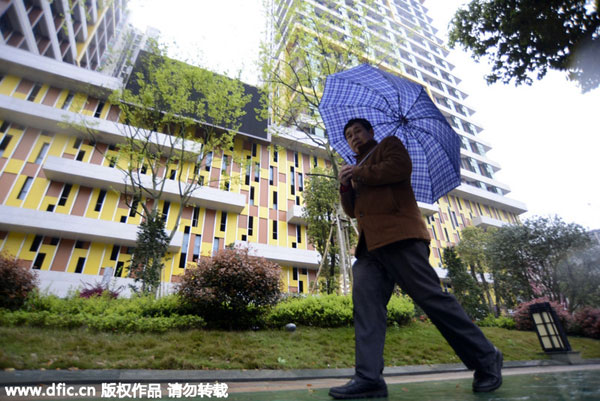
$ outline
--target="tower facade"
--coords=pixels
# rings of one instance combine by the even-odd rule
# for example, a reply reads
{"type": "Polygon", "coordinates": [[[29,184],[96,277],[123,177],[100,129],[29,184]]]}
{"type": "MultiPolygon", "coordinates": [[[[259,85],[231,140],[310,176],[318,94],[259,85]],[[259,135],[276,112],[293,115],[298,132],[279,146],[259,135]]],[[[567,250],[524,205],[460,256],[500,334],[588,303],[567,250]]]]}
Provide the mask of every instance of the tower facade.
{"type": "MultiPolygon", "coordinates": [[[[361,62],[368,62],[424,86],[433,100],[461,139],[461,185],[433,204],[418,203],[432,238],[430,261],[442,278],[446,273],[441,269],[443,248],[458,244],[461,230],[467,226],[498,227],[507,224],[518,223],[518,216],[527,210],[525,204],[507,196],[510,192],[509,186],[497,180],[495,176],[501,166],[486,155],[492,146],[479,136],[483,129],[474,118],[475,111],[468,103],[468,95],[460,87],[461,80],[453,72],[454,67],[447,59],[449,52],[444,43],[438,36],[422,0],[304,0],[301,7],[296,7],[293,0],[275,0],[272,5],[274,37],[278,38],[275,47],[280,50],[280,57],[285,58],[286,49],[292,49],[299,40],[290,33],[295,29],[303,30],[309,35],[316,32],[315,37],[327,37],[331,39],[330,49],[341,53],[352,46],[348,36],[359,32],[361,36],[362,52],[357,53],[355,65],[361,62]],[[311,24],[309,15],[320,20],[318,24],[311,24]]],[[[328,49],[324,45],[322,57],[335,59],[334,54],[326,55],[328,49]]],[[[294,63],[294,57],[286,62],[294,63]]]]}
{"type": "MultiPolygon", "coordinates": [[[[95,8],[82,21],[68,12],[62,24],[74,33],[61,42],[57,27],[52,34],[47,29],[48,20],[57,25],[64,11],[54,8],[69,2],[13,0],[1,6],[3,43],[0,50],[0,250],[18,258],[21,264],[38,271],[42,289],[63,295],[85,283],[96,283],[108,272],[121,284],[128,283],[127,270],[141,217],[125,201],[122,173],[114,166],[115,147],[122,141],[120,109],[108,101],[109,95],[126,84],[130,72],[117,62],[102,73],[97,71],[102,59],[97,34],[107,27],[109,13],[123,13],[122,2],[74,2],[74,14],[95,8]],[[49,42],[75,44],[64,57],[53,47],[40,47],[36,41],[27,39],[27,31],[42,31],[49,42]],[[65,121],[84,121],[97,132],[93,139],[71,126],[65,121]],[[83,24],[85,19],[88,37],[84,43],[78,42],[76,22],[83,24]],[[38,19],[22,18],[22,10],[40,15],[38,19]]],[[[207,257],[231,244],[250,247],[252,252],[281,264],[284,291],[307,292],[316,274],[319,262],[318,254],[309,243],[301,208],[306,175],[312,167],[325,164],[319,150],[273,138],[267,131],[267,121],[257,122],[254,109],[258,106],[258,89],[246,85],[245,90],[253,96],[231,148],[208,156],[201,170],[205,183],[184,206],[178,203],[176,173],[165,169],[169,181],[157,208],[165,217],[168,229],[173,228],[178,211],[182,212],[178,231],[170,244],[162,281],[167,291],[199,257],[207,257]],[[244,168],[233,160],[246,160],[244,168]]],[[[115,30],[114,48],[140,49],[141,44],[115,37],[122,33],[115,30]]]]}

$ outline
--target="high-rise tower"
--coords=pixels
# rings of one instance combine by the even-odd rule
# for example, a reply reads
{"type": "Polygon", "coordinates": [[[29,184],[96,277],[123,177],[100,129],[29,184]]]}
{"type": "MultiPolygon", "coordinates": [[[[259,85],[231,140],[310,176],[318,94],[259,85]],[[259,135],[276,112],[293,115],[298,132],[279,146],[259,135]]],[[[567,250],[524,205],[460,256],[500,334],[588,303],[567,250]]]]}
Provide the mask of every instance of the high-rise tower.
{"type": "MultiPolygon", "coordinates": [[[[468,96],[460,87],[460,78],[453,74],[454,66],[447,61],[448,50],[432,25],[423,1],[411,0],[304,0],[301,7],[295,7],[298,3],[292,0],[275,0],[272,5],[275,46],[282,60],[301,42],[293,34],[294,29],[303,30],[309,37],[312,33],[318,42],[325,37],[332,38],[330,47],[332,54],[327,54],[327,46],[320,47],[322,59],[336,60],[335,52],[343,52],[351,48],[350,35],[359,35],[358,48],[363,50],[355,54],[355,64],[366,61],[425,86],[429,94],[451,125],[461,137],[461,170],[462,184],[432,205],[419,204],[432,238],[431,264],[441,268],[442,248],[459,243],[461,229],[468,226],[501,226],[508,223],[517,223],[519,215],[527,211],[524,203],[507,197],[511,188],[494,178],[500,167],[498,163],[488,158],[487,153],[491,148],[490,144],[479,137],[482,127],[476,123],[473,117],[475,110],[468,105],[468,96]],[[312,23],[309,14],[319,20],[318,24],[312,23]]],[[[289,65],[299,61],[293,54],[284,64],[289,65]]],[[[309,62],[303,60],[301,65],[310,67],[309,62]]],[[[348,61],[348,55],[337,56],[348,61]]],[[[307,40],[308,46],[314,45],[307,40]]]]}

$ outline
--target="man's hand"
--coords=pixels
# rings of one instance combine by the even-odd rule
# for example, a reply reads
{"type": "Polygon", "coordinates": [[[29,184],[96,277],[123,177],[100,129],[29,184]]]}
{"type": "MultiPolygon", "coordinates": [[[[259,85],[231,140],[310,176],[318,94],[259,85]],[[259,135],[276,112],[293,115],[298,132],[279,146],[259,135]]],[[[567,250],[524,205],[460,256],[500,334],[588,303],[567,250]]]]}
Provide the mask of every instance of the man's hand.
{"type": "Polygon", "coordinates": [[[353,165],[343,165],[339,173],[338,178],[341,184],[347,187],[351,185],[351,181],[353,170],[355,166],[353,165]]]}

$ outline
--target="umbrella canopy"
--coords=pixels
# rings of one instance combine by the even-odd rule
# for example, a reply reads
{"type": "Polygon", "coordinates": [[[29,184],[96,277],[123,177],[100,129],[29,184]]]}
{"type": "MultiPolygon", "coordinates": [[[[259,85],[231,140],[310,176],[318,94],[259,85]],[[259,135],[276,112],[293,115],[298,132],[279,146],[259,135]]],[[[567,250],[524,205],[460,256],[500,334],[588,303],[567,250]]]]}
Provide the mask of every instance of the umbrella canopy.
{"type": "Polygon", "coordinates": [[[366,64],[328,76],[319,109],[326,128],[331,146],[349,163],[355,164],[354,155],[344,137],[343,127],[351,118],[365,118],[374,126],[375,138],[378,141],[388,136],[395,135],[401,140],[407,149],[411,158],[413,167],[411,181],[416,200],[431,204],[460,184],[460,139],[430,98],[423,86],[366,64]]]}

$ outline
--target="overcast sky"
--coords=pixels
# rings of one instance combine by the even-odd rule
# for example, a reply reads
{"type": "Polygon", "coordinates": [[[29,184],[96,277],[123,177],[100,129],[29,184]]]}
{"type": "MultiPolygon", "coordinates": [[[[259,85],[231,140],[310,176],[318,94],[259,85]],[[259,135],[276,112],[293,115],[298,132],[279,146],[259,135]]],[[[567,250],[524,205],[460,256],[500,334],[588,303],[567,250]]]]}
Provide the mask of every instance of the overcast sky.
{"type": "MultiPolygon", "coordinates": [[[[484,62],[477,64],[458,48],[452,52],[449,61],[457,67],[453,72],[462,80],[459,88],[470,95],[465,104],[475,110],[474,121],[484,129],[480,136],[493,146],[487,156],[500,164],[502,170],[495,174],[496,179],[510,186],[512,192],[507,196],[525,203],[529,211],[520,218],[526,218],[536,215],[558,215],[568,222],[575,222],[589,229],[600,229],[600,127],[598,115],[600,111],[600,88],[583,95],[574,83],[568,82],[563,74],[552,71],[543,79],[530,86],[516,87],[499,83],[487,87],[483,77],[489,68],[484,62]]],[[[260,0],[171,0],[167,3],[163,0],[132,0],[130,4],[132,24],[142,29],[149,25],[159,29],[165,41],[178,53],[178,57],[217,71],[235,75],[241,70],[243,80],[254,85],[257,81],[256,62],[260,40],[264,37],[264,19],[260,0]]],[[[454,12],[465,0],[426,0],[424,4],[428,9],[441,38],[446,41],[447,26],[454,12]]]]}

